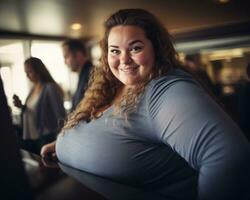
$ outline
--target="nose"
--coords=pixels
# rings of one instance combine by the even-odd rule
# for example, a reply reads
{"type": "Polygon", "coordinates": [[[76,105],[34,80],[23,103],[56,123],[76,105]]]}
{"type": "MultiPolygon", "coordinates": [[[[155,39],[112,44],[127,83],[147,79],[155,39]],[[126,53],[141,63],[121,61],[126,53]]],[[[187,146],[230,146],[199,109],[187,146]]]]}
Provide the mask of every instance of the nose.
{"type": "Polygon", "coordinates": [[[132,60],[129,53],[127,52],[123,52],[121,55],[120,59],[120,63],[122,64],[126,64],[124,65],[129,64],[133,61],[132,60]]]}

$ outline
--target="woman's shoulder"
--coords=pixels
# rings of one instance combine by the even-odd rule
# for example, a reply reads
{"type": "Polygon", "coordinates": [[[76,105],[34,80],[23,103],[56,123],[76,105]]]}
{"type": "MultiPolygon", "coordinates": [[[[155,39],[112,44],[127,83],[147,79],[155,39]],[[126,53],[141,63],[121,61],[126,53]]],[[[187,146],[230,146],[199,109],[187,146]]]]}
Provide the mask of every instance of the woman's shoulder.
{"type": "Polygon", "coordinates": [[[163,86],[166,90],[167,88],[179,83],[185,84],[186,83],[191,83],[197,85],[199,85],[193,78],[190,74],[180,69],[173,69],[173,70],[168,73],[168,74],[151,80],[148,85],[148,90],[150,91],[154,91],[162,88],[163,86]]]}
{"type": "Polygon", "coordinates": [[[43,89],[47,91],[52,91],[59,90],[60,87],[58,86],[59,85],[53,82],[48,82],[43,84],[43,89]]]}
{"type": "Polygon", "coordinates": [[[42,94],[46,96],[47,95],[56,97],[55,96],[61,97],[59,98],[63,98],[63,91],[60,86],[56,83],[52,82],[48,82],[43,84],[43,89],[42,94]]]}

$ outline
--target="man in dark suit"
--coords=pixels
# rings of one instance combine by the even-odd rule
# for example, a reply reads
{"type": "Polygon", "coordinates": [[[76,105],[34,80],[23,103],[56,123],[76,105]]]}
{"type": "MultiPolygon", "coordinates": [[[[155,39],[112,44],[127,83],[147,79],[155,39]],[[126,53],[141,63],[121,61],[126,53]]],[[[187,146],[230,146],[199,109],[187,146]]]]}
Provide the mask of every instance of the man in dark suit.
{"type": "Polygon", "coordinates": [[[63,50],[63,54],[65,62],[66,65],[74,72],[80,73],[79,74],[79,79],[76,91],[75,92],[72,99],[72,106],[71,110],[74,110],[78,103],[80,102],[84,95],[85,91],[87,87],[91,69],[92,68],[92,64],[88,58],[86,48],[84,44],[81,40],[71,39],[69,39],[64,42],[62,46],[63,50]]]}

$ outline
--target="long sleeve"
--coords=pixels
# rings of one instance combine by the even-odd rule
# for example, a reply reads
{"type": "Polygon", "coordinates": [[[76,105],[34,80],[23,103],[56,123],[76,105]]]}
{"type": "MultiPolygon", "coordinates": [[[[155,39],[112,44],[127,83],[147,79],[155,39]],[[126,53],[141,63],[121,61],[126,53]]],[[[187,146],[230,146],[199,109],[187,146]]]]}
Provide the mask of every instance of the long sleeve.
{"type": "Polygon", "coordinates": [[[245,194],[249,185],[250,175],[250,164],[249,160],[250,156],[249,149],[249,145],[247,141],[243,136],[238,128],[234,123],[223,111],[205,92],[202,88],[189,77],[183,78],[178,78],[164,77],[151,82],[150,89],[147,95],[148,99],[148,111],[158,138],[185,159],[191,167],[199,171],[198,190],[199,199],[241,199],[245,194]]]}
{"type": "Polygon", "coordinates": [[[53,133],[57,133],[60,130],[63,119],[64,120],[65,116],[65,112],[63,104],[63,98],[59,90],[55,84],[53,83],[49,83],[45,85],[39,101],[39,103],[37,107],[37,116],[38,130],[39,128],[41,134],[53,133]]]}
{"type": "Polygon", "coordinates": [[[64,119],[65,115],[65,111],[63,103],[63,97],[60,91],[59,92],[59,88],[55,87],[57,86],[53,84],[49,84],[47,87],[47,96],[49,103],[50,101],[52,111],[57,119],[64,119]]]}

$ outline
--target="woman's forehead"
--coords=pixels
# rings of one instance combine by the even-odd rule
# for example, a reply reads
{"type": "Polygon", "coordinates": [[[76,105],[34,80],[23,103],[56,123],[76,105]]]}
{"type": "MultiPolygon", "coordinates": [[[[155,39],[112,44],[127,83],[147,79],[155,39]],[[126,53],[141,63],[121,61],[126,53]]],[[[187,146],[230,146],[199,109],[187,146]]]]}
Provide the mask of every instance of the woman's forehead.
{"type": "Polygon", "coordinates": [[[121,26],[116,26],[112,28],[109,34],[108,39],[108,44],[110,45],[114,45],[117,43],[129,43],[134,40],[144,40],[146,39],[145,34],[143,29],[137,26],[125,25],[119,25],[121,26]]]}

